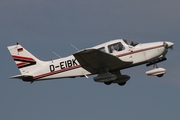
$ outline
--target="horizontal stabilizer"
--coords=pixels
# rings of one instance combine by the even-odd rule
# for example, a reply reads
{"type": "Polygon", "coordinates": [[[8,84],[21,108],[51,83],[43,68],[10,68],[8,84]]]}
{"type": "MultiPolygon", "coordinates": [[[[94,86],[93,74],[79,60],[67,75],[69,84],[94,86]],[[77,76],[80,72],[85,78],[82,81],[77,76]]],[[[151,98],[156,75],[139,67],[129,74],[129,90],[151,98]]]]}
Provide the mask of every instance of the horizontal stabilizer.
{"type": "Polygon", "coordinates": [[[33,81],[33,76],[29,75],[16,75],[9,78],[13,79],[15,78],[16,79],[22,79],[24,81],[33,81]]]}

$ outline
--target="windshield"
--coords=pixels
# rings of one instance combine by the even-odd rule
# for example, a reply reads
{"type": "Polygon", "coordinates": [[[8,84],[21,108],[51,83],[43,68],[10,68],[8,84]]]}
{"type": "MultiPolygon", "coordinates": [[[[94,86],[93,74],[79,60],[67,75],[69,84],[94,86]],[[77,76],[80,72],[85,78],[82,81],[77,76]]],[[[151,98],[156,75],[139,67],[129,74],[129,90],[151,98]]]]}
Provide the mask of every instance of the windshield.
{"type": "Polygon", "coordinates": [[[138,45],[139,43],[129,40],[127,40],[123,39],[123,40],[127,45],[134,46],[138,45]]]}

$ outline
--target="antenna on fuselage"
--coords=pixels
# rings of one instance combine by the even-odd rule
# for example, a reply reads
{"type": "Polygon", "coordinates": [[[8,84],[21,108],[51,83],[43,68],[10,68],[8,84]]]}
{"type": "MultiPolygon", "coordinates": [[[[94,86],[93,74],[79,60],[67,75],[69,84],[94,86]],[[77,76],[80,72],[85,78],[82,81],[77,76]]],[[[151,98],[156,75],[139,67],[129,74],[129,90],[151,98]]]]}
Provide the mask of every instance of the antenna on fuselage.
{"type": "Polygon", "coordinates": [[[73,45],[71,44],[72,47],[78,51],[79,51],[79,49],[73,45]]]}
{"type": "Polygon", "coordinates": [[[52,51],[54,54],[60,58],[62,57],[56,53],[57,52],[52,51]]]}

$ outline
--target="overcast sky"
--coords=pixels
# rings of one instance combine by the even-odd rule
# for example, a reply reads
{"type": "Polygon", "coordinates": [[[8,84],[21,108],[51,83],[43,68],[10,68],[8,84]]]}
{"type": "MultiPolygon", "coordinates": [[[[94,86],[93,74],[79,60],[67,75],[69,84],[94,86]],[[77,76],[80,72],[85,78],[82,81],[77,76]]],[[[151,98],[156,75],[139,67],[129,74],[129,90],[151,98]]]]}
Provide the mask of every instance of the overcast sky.
{"type": "Polygon", "coordinates": [[[179,52],[180,40],[180,0],[100,0],[20,0],[0,0],[0,53],[2,60],[0,64],[1,71],[0,78],[0,120],[7,120],[72,120],[115,120],[119,119],[126,120],[176,120],[180,118],[180,77],[179,73],[180,69],[179,62],[180,56],[179,52]],[[6,47],[15,44],[18,42],[38,58],[44,60],[48,60],[58,58],[51,52],[54,51],[61,56],[67,56],[72,54],[77,51],[69,44],[75,45],[79,49],[93,46],[116,38],[124,38],[133,40],[139,42],[170,41],[175,43],[174,50],[169,52],[167,56],[168,60],[157,65],[167,69],[167,73],[161,78],[145,76],[146,71],[153,68],[144,65],[124,70],[121,73],[132,76],[125,86],[121,87],[115,84],[108,86],[93,81],[93,75],[88,79],[84,78],[66,79],[29,83],[14,79],[9,79],[10,76],[20,74],[6,47]]]}

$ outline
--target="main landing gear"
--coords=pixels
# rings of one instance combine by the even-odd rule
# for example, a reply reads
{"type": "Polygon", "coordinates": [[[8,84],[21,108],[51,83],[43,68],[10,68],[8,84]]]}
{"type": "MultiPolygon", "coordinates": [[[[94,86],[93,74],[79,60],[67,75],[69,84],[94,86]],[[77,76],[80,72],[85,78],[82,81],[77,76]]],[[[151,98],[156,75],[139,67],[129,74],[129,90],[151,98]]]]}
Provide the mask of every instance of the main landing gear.
{"type": "MultiPolygon", "coordinates": [[[[116,83],[120,86],[123,86],[127,83],[125,82],[116,83]]],[[[104,82],[105,85],[111,85],[112,83],[112,81],[107,81],[109,82],[104,82]]]]}
{"type": "Polygon", "coordinates": [[[131,77],[127,75],[123,75],[119,72],[121,71],[115,71],[111,73],[108,72],[99,74],[97,75],[99,76],[94,77],[94,81],[97,82],[102,82],[107,85],[111,85],[112,83],[117,84],[121,86],[124,86],[126,83],[130,78],[131,77]]]}

